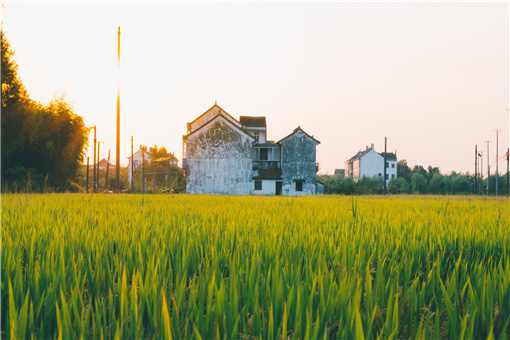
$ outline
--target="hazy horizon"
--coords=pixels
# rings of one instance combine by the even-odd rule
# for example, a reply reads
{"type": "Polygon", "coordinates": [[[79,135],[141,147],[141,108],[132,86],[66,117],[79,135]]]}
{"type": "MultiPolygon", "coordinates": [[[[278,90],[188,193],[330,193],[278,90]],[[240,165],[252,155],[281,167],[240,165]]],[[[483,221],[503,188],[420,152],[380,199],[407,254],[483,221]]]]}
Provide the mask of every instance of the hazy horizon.
{"type": "MultiPolygon", "coordinates": [[[[409,165],[438,166],[443,173],[474,171],[474,146],[484,152],[483,173],[487,170],[485,141],[490,140],[491,173],[495,171],[496,129],[501,129],[499,137],[499,173],[507,172],[503,158],[509,145],[509,31],[509,2],[477,3],[398,2],[384,3],[128,3],[7,3],[2,10],[3,29],[14,52],[20,78],[33,100],[47,103],[55,96],[64,94],[88,127],[97,125],[97,137],[101,144],[101,158],[106,158],[109,148],[115,163],[115,139],[117,81],[117,27],[121,26],[121,164],[126,164],[131,151],[131,134],[134,138],[134,152],[140,144],[164,146],[182,162],[182,137],[186,132],[186,125],[216,103],[237,119],[241,116],[266,116],[268,139],[278,141],[299,126],[322,143],[317,146],[317,158],[322,172],[331,174],[357,152],[374,143],[376,152],[384,152],[384,138],[388,137],[388,153],[397,150],[398,160],[406,159],[409,165]]],[[[92,158],[93,149],[91,132],[87,154],[92,158]]]]}

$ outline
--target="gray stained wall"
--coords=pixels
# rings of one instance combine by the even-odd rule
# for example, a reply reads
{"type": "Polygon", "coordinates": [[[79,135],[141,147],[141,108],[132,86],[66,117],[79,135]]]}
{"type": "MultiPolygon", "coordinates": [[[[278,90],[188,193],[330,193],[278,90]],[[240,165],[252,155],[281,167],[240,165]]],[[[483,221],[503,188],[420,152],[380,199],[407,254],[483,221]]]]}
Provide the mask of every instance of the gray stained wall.
{"type": "Polygon", "coordinates": [[[299,129],[292,134],[279,142],[281,146],[281,163],[283,183],[283,195],[308,195],[316,193],[316,148],[317,142],[299,129]],[[302,191],[296,193],[296,180],[304,180],[302,191]]]}
{"type": "Polygon", "coordinates": [[[255,139],[236,127],[222,115],[219,115],[211,121],[188,136],[186,142],[187,166],[188,164],[186,192],[194,194],[215,194],[238,195],[249,195],[253,193],[252,169],[251,146],[255,139]]]}

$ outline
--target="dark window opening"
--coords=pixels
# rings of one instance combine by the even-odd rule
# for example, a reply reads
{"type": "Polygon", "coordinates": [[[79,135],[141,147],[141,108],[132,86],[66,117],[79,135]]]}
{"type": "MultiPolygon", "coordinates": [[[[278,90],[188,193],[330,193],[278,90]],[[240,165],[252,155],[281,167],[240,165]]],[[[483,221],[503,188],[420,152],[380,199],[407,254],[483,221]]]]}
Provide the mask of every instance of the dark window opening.
{"type": "Polygon", "coordinates": [[[261,148],[260,151],[260,160],[268,160],[268,149],[266,148],[261,148]]]}
{"type": "Polygon", "coordinates": [[[296,191],[303,191],[303,182],[305,181],[301,180],[296,180],[296,191]]]}
{"type": "Polygon", "coordinates": [[[395,168],[395,164],[393,162],[392,167],[393,168],[395,168]]]}
{"type": "Polygon", "coordinates": [[[386,162],[386,168],[389,168],[389,162],[386,162]]]}
{"type": "Polygon", "coordinates": [[[389,176],[387,173],[385,179],[388,180],[389,176]]]}
{"type": "Polygon", "coordinates": [[[262,181],[260,180],[256,180],[255,183],[255,190],[262,190],[262,181]]]}

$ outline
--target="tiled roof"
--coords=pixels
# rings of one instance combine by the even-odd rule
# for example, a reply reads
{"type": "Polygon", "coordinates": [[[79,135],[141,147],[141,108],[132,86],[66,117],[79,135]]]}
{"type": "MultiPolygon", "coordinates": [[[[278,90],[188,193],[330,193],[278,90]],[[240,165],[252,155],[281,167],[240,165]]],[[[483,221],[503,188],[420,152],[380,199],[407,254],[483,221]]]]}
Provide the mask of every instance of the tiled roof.
{"type": "Polygon", "coordinates": [[[266,127],[266,117],[264,116],[255,117],[253,116],[240,116],[239,121],[245,128],[254,127],[266,127]]]}
{"type": "Polygon", "coordinates": [[[299,125],[292,133],[281,139],[276,143],[279,143],[286,139],[290,137],[294,134],[299,131],[301,131],[307,136],[313,140],[318,144],[320,144],[320,141],[316,140],[313,136],[311,136],[304,131],[299,125]]]}
{"type": "Polygon", "coordinates": [[[282,179],[282,174],[281,169],[277,169],[279,170],[260,170],[258,171],[258,175],[253,177],[253,179],[282,179]]]}
{"type": "Polygon", "coordinates": [[[386,161],[387,160],[395,160],[397,159],[395,154],[393,153],[386,153],[386,154],[384,152],[380,153],[379,154],[384,157],[386,155],[386,161]]]}
{"type": "Polygon", "coordinates": [[[360,158],[365,155],[373,149],[367,149],[369,150],[361,151],[360,151],[348,160],[349,161],[350,161],[360,158]]]}

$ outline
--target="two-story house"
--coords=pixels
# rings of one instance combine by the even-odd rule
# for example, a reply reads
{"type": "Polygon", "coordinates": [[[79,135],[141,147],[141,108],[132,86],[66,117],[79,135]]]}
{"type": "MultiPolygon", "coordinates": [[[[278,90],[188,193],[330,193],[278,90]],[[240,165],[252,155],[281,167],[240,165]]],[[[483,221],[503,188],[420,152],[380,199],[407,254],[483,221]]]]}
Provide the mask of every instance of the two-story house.
{"type": "Polygon", "coordinates": [[[357,181],[363,177],[378,177],[383,178],[384,172],[384,168],[386,165],[386,184],[388,184],[390,180],[397,177],[397,162],[396,153],[377,153],[374,148],[374,144],[372,142],[371,147],[366,146],[366,149],[355,154],[355,155],[345,162],[345,177],[349,177],[356,181],[357,181]],[[384,158],[386,155],[386,164],[384,164],[384,158]]]}
{"type": "Polygon", "coordinates": [[[315,176],[316,172],[316,146],[319,142],[299,127],[289,135],[276,142],[267,139],[266,117],[240,116],[238,121],[215,103],[211,108],[187,125],[187,134],[183,136],[183,166],[186,170],[187,193],[246,195],[256,194],[265,195],[292,195],[313,194],[317,193],[315,176]]]}

